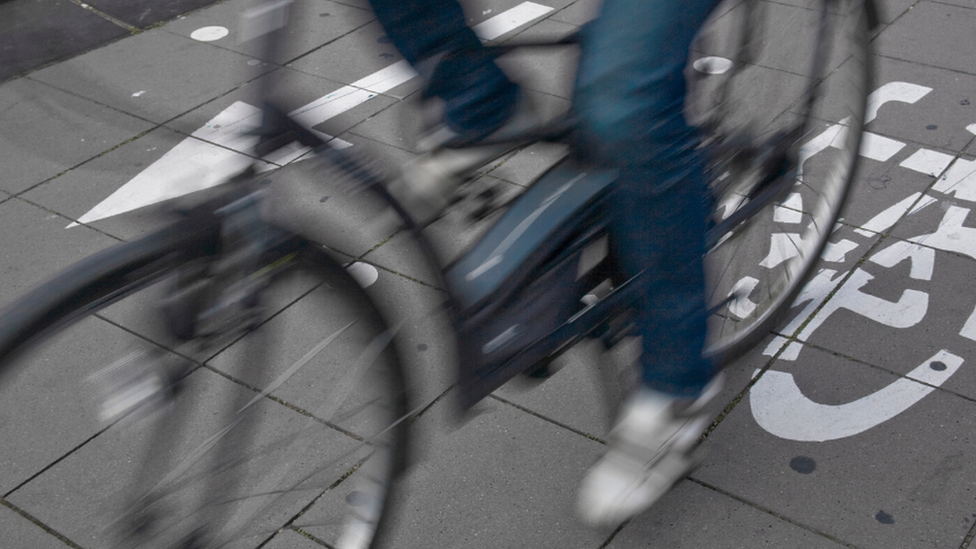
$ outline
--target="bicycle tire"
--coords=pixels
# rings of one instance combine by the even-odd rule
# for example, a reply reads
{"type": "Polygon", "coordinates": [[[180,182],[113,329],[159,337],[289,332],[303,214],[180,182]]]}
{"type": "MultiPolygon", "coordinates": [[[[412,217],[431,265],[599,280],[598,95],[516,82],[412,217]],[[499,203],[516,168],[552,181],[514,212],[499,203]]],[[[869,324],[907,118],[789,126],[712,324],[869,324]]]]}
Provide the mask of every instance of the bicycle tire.
{"type": "MultiPolygon", "coordinates": [[[[42,422],[47,441],[39,447],[7,444],[0,452],[0,492],[6,504],[70,545],[81,547],[261,547],[281,536],[308,536],[336,547],[376,547],[398,477],[405,463],[407,406],[404,375],[391,340],[394,334],[356,280],[318,246],[294,237],[266,255],[259,275],[266,276],[259,319],[215,348],[193,352],[194,343],[169,337],[173,315],[158,311],[132,318],[131,313],[159,300],[172,306],[176,278],[208,261],[219,242],[216,227],[178,225],[133,242],[116,245],[82,261],[25,295],[0,314],[0,408],[6,424],[42,422]],[[98,404],[77,391],[101,387],[114,402],[138,402],[140,406],[114,406],[115,415],[102,425],[93,419],[98,404]],[[31,401],[51,399],[37,387],[62,394],[63,416],[50,405],[32,406],[31,401]],[[261,368],[235,368],[241,356],[261,368]],[[318,342],[322,352],[310,353],[308,342],[318,342]],[[119,354],[131,359],[111,363],[119,354]]],[[[207,291],[189,291],[190,309],[200,304],[207,291]]]]}
{"type": "Polygon", "coordinates": [[[776,327],[815,270],[843,208],[856,171],[871,72],[866,9],[861,0],[819,0],[811,6],[799,7],[756,0],[729,0],[719,5],[701,31],[689,62],[689,93],[686,112],[690,121],[704,129],[706,148],[712,155],[715,233],[705,260],[709,287],[709,338],[705,354],[720,363],[736,358],[776,327]],[[754,189],[763,184],[773,198],[757,195],[754,189]]]}

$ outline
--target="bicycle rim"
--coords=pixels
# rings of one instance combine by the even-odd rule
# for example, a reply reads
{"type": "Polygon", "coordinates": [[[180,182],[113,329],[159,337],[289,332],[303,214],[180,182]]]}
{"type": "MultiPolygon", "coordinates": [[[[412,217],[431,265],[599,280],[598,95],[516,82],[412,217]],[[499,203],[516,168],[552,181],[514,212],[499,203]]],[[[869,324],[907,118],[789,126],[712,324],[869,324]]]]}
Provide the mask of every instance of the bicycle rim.
{"type": "Polygon", "coordinates": [[[736,357],[775,327],[811,275],[829,241],[855,173],[870,77],[866,22],[862,5],[858,0],[822,0],[809,7],[798,7],[755,0],[738,0],[721,3],[703,29],[689,61],[688,119],[704,129],[709,150],[713,151],[713,176],[714,220],[717,225],[751,203],[749,193],[761,176],[764,160],[743,163],[741,150],[789,146],[791,164],[776,179],[783,184],[775,199],[754,203],[758,211],[717,239],[705,260],[709,283],[709,341],[705,353],[719,362],[736,357]]]}
{"type": "Polygon", "coordinates": [[[206,337],[181,342],[170,336],[172,315],[155,308],[163,302],[180,317],[211,303],[217,287],[186,274],[199,270],[204,257],[180,252],[179,234],[116,246],[34,291],[0,316],[0,374],[0,410],[5,421],[0,428],[38,433],[38,437],[6,437],[26,441],[0,449],[0,490],[6,503],[64,541],[83,547],[264,547],[302,536],[343,548],[373,547],[404,457],[406,404],[402,374],[392,342],[394,336],[352,276],[309,243],[280,249],[248,280],[265,277],[268,287],[243,324],[232,309],[197,324],[206,337]],[[77,296],[101,296],[95,305],[77,296]],[[32,333],[17,335],[18,326],[29,326],[32,333]]]}

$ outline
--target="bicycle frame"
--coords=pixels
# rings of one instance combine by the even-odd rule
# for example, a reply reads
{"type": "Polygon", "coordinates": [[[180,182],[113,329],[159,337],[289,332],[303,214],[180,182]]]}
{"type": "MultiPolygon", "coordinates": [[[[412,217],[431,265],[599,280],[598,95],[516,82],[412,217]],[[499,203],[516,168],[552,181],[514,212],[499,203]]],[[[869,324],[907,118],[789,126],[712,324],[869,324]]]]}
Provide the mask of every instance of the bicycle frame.
{"type": "MultiPolygon", "coordinates": [[[[611,341],[626,330],[626,323],[610,322],[628,311],[628,304],[634,301],[633,285],[622,274],[607,242],[607,216],[602,205],[617,174],[590,166],[571,156],[551,168],[509,206],[504,214],[461,258],[443,268],[441,284],[449,296],[448,306],[459,346],[460,406],[466,409],[516,375],[558,354],[572,343],[602,327],[604,337],[611,341]],[[610,279],[614,290],[599,300],[585,304],[580,300],[602,281],[610,279]]],[[[706,237],[710,248],[769,204],[784,197],[793,185],[800,145],[809,129],[799,126],[782,132],[753,149],[740,147],[733,136],[710,147],[736,153],[728,156],[754,170],[755,181],[748,194],[749,204],[715,225],[706,237]]],[[[385,182],[348,151],[332,148],[317,133],[305,128],[273,106],[267,104],[258,157],[269,151],[265,147],[296,141],[317,151],[354,179],[353,185],[373,192],[399,214],[431,264],[440,265],[433,247],[406,211],[386,189],[385,182]]],[[[560,120],[548,128],[508,140],[511,145],[564,137],[572,131],[572,121],[560,120]]],[[[285,19],[262,12],[266,28],[268,51],[273,52],[279,39],[275,38],[285,19]]],[[[578,43],[575,36],[555,42],[511,44],[491,47],[495,55],[524,46],[559,46],[578,43]]],[[[812,74],[821,74],[824,53],[815,58],[812,74]]],[[[867,0],[868,21],[878,19],[873,1],[867,0]]],[[[815,98],[813,90],[807,90],[807,112],[815,98]]],[[[268,8],[285,9],[290,0],[284,0],[268,8]]],[[[751,45],[742,42],[738,47],[744,55],[751,45]]],[[[263,97],[271,97],[270,90],[261,90],[263,97]]]]}
{"type": "MultiPolygon", "coordinates": [[[[626,311],[634,297],[630,285],[625,283],[605,242],[607,221],[604,202],[617,175],[614,171],[587,166],[570,156],[553,166],[523,194],[515,199],[489,230],[463,256],[441,270],[441,282],[449,297],[447,303],[459,349],[459,404],[465,410],[512,378],[558,353],[626,311]],[[607,298],[586,306],[580,300],[602,281],[611,277],[618,286],[607,298]]],[[[295,140],[311,148],[352,179],[350,190],[375,195],[398,213],[431,265],[440,265],[434,246],[386,188],[386,182],[347,149],[336,149],[268,103],[265,108],[266,122],[260,132],[264,144],[295,140]]]]}
{"type": "MultiPolygon", "coordinates": [[[[552,356],[627,309],[623,305],[633,300],[627,285],[617,288],[612,298],[586,307],[579,300],[612,273],[618,286],[622,281],[607,250],[593,258],[593,246],[606,235],[606,217],[602,203],[617,173],[585,165],[569,157],[550,169],[525,193],[516,199],[487,233],[458,260],[442,269],[442,285],[449,295],[448,306],[459,349],[459,404],[465,410],[519,373],[552,356]],[[585,271],[579,267],[584,257],[591,264],[585,271]]],[[[254,153],[260,157],[294,140],[322,155],[352,179],[352,190],[367,190],[391,206],[420,245],[429,264],[440,266],[434,248],[406,211],[386,189],[386,182],[347,150],[336,149],[321,138],[322,133],[306,129],[273,104],[265,103],[261,140],[254,153]]],[[[262,36],[269,57],[279,46],[289,0],[284,0],[253,11],[245,26],[253,36],[262,36]]],[[[571,121],[561,120],[545,128],[511,139],[508,144],[563,138],[571,132],[571,121]]],[[[531,42],[490,47],[495,56],[518,47],[552,47],[578,44],[578,39],[573,36],[554,42],[531,42]]],[[[261,99],[272,97],[271,89],[260,89],[261,99]]]]}

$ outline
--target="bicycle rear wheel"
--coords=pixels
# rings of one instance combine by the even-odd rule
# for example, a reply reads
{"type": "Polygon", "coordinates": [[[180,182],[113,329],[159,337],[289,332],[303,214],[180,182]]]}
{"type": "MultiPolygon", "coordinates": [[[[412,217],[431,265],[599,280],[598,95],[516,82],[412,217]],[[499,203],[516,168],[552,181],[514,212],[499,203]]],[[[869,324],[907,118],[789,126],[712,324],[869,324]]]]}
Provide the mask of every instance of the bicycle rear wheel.
{"type": "Polygon", "coordinates": [[[712,13],[693,48],[688,70],[689,89],[687,117],[703,129],[712,159],[715,231],[710,236],[710,249],[706,261],[709,283],[709,341],[705,352],[719,362],[736,357],[775,327],[813,272],[836,224],[855,173],[871,72],[866,14],[861,0],[818,0],[801,7],[757,0],[727,0],[712,13]]]}
{"type": "Polygon", "coordinates": [[[44,529],[33,530],[36,537],[55,535],[76,547],[157,547],[174,548],[287,546],[309,536],[333,547],[371,547],[377,538],[395,480],[404,463],[406,402],[403,375],[392,343],[393,334],[356,281],[318,247],[296,239],[286,240],[245,279],[265,288],[245,306],[220,309],[222,271],[209,255],[217,243],[215,231],[189,232],[174,229],[103,251],[47,282],[0,314],[0,429],[6,442],[0,452],[0,493],[5,504],[44,529]]]}

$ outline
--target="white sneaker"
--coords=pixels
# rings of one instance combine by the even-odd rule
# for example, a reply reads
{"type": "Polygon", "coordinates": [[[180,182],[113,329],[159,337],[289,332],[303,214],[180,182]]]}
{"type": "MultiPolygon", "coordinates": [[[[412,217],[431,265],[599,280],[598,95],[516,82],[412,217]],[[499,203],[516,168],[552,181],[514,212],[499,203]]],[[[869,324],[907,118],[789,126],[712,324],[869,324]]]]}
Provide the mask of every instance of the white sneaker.
{"type": "Polygon", "coordinates": [[[583,480],[578,501],[578,512],[582,521],[591,526],[613,526],[646,510],[671,489],[674,484],[686,476],[697,463],[690,454],[696,442],[711,420],[706,406],[721,389],[722,380],[720,375],[708,385],[702,395],[695,400],[680,399],[644,388],[640,389],[624,403],[619,424],[612,430],[610,447],[606,454],[592,467],[583,480]]]}
{"type": "MultiPolygon", "coordinates": [[[[399,176],[390,186],[389,191],[405,208],[415,222],[422,226],[434,220],[450,205],[454,193],[460,186],[467,175],[480,167],[517,147],[518,143],[513,143],[457,148],[447,148],[440,146],[456,135],[444,126],[421,138],[418,148],[429,151],[403,168],[399,176]]],[[[537,111],[525,95],[520,95],[515,114],[500,128],[490,135],[487,139],[497,139],[525,132],[539,126],[540,120],[537,111]]]]}

